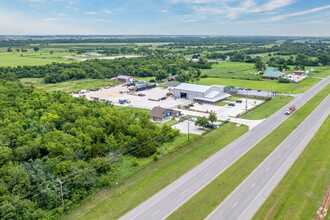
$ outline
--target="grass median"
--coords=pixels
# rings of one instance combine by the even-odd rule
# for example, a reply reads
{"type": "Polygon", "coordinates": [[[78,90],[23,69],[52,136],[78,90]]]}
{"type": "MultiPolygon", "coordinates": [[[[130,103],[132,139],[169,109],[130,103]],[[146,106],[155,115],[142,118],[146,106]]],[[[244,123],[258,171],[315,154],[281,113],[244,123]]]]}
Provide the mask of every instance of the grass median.
{"type": "Polygon", "coordinates": [[[253,219],[316,219],[316,213],[319,207],[321,207],[327,189],[330,182],[330,138],[328,134],[330,133],[330,115],[328,117],[300,156],[256,214],[253,219]]]}
{"type": "Polygon", "coordinates": [[[95,195],[88,198],[82,205],[72,212],[64,217],[64,219],[117,219],[124,214],[131,210],[174,181],[202,162],[210,156],[243,134],[248,131],[248,127],[243,125],[236,127],[234,123],[227,123],[219,128],[197,138],[189,144],[161,158],[160,160],[153,162],[140,171],[129,178],[117,187],[105,189],[95,195]]]}
{"type": "Polygon", "coordinates": [[[322,90],[274,130],[243,156],[215,179],[168,217],[168,219],[203,219],[214,209],[257,167],[293,130],[298,127],[300,123],[304,121],[307,116],[315,109],[330,92],[330,85],[322,90]]]}

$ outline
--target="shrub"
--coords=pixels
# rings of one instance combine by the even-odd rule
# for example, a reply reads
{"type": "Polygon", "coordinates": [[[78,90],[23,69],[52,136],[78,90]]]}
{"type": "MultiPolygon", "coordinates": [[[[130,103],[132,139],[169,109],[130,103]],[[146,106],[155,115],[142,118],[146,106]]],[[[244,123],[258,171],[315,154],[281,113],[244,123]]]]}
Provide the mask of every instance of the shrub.
{"type": "Polygon", "coordinates": [[[278,81],[278,83],[290,83],[291,81],[289,79],[285,78],[280,78],[278,81]]]}
{"type": "Polygon", "coordinates": [[[154,83],[157,82],[153,79],[149,80],[150,83],[154,83]]]}

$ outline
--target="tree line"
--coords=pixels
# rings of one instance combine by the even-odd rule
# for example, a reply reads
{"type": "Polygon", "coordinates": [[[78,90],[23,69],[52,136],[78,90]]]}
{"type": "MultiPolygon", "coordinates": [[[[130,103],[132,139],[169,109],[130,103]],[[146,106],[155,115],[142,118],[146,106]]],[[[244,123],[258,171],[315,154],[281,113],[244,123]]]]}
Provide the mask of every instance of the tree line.
{"type": "Polygon", "coordinates": [[[95,78],[96,79],[111,78],[120,75],[128,75],[142,77],[156,76],[159,80],[166,78],[167,76],[174,75],[191,76],[187,72],[201,72],[196,69],[211,69],[211,63],[204,59],[197,62],[191,62],[180,56],[145,56],[147,57],[127,58],[122,58],[111,60],[105,60],[95,59],[82,62],[62,63],[55,63],[39,66],[0,67],[0,78],[14,80],[17,78],[40,78],[44,77],[45,83],[55,83],[73,79],[95,78]]]}
{"type": "Polygon", "coordinates": [[[63,92],[48,92],[29,86],[24,86],[18,82],[0,80],[0,219],[58,219],[59,215],[87,196],[94,190],[107,186],[114,185],[118,177],[118,165],[123,155],[131,155],[135,157],[147,157],[157,152],[157,150],[163,143],[172,141],[179,132],[166,125],[160,128],[149,121],[150,115],[145,111],[133,109],[118,110],[114,107],[106,103],[95,101],[89,101],[84,98],[75,98],[63,92]],[[64,210],[61,201],[61,195],[60,182],[63,182],[64,210]]]}

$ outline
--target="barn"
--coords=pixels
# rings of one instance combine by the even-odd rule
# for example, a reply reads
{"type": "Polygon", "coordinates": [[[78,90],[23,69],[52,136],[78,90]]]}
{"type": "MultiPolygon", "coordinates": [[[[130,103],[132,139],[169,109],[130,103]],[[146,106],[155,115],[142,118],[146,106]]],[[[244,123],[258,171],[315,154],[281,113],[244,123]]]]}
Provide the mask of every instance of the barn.
{"type": "Polygon", "coordinates": [[[130,76],[120,75],[117,77],[116,78],[117,81],[128,82],[133,82],[131,83],[135,82],[135,78],[130,76]]]}
{"type": "Polygon", "coordinates": [[[224,92],[223,93],[223,89],[213,86],[211,86],[199,85],[195,84],[182,83],[176,87],[172,89],[173,95],[178,98],[181,98],[208,103],[217,103],[223,100],[224,100],[228,99],[231,95],[224,92]]]}

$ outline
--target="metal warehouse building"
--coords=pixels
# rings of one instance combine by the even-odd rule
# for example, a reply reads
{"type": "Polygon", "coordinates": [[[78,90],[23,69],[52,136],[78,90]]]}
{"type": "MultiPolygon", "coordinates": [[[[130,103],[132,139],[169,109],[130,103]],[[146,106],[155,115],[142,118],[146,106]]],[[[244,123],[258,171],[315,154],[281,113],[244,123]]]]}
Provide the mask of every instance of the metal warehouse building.
{"type": "Polygon", "coordinates": [[[174,96],[179,98],[183,98],[191,100],[200,101],[210,103],[216,103],[227,99],[232,95],[223,92],[223,89],[213,86],[207,86],[194,84],[182,83],[181,84],[174,88],[172,90],[174,96]]]}

